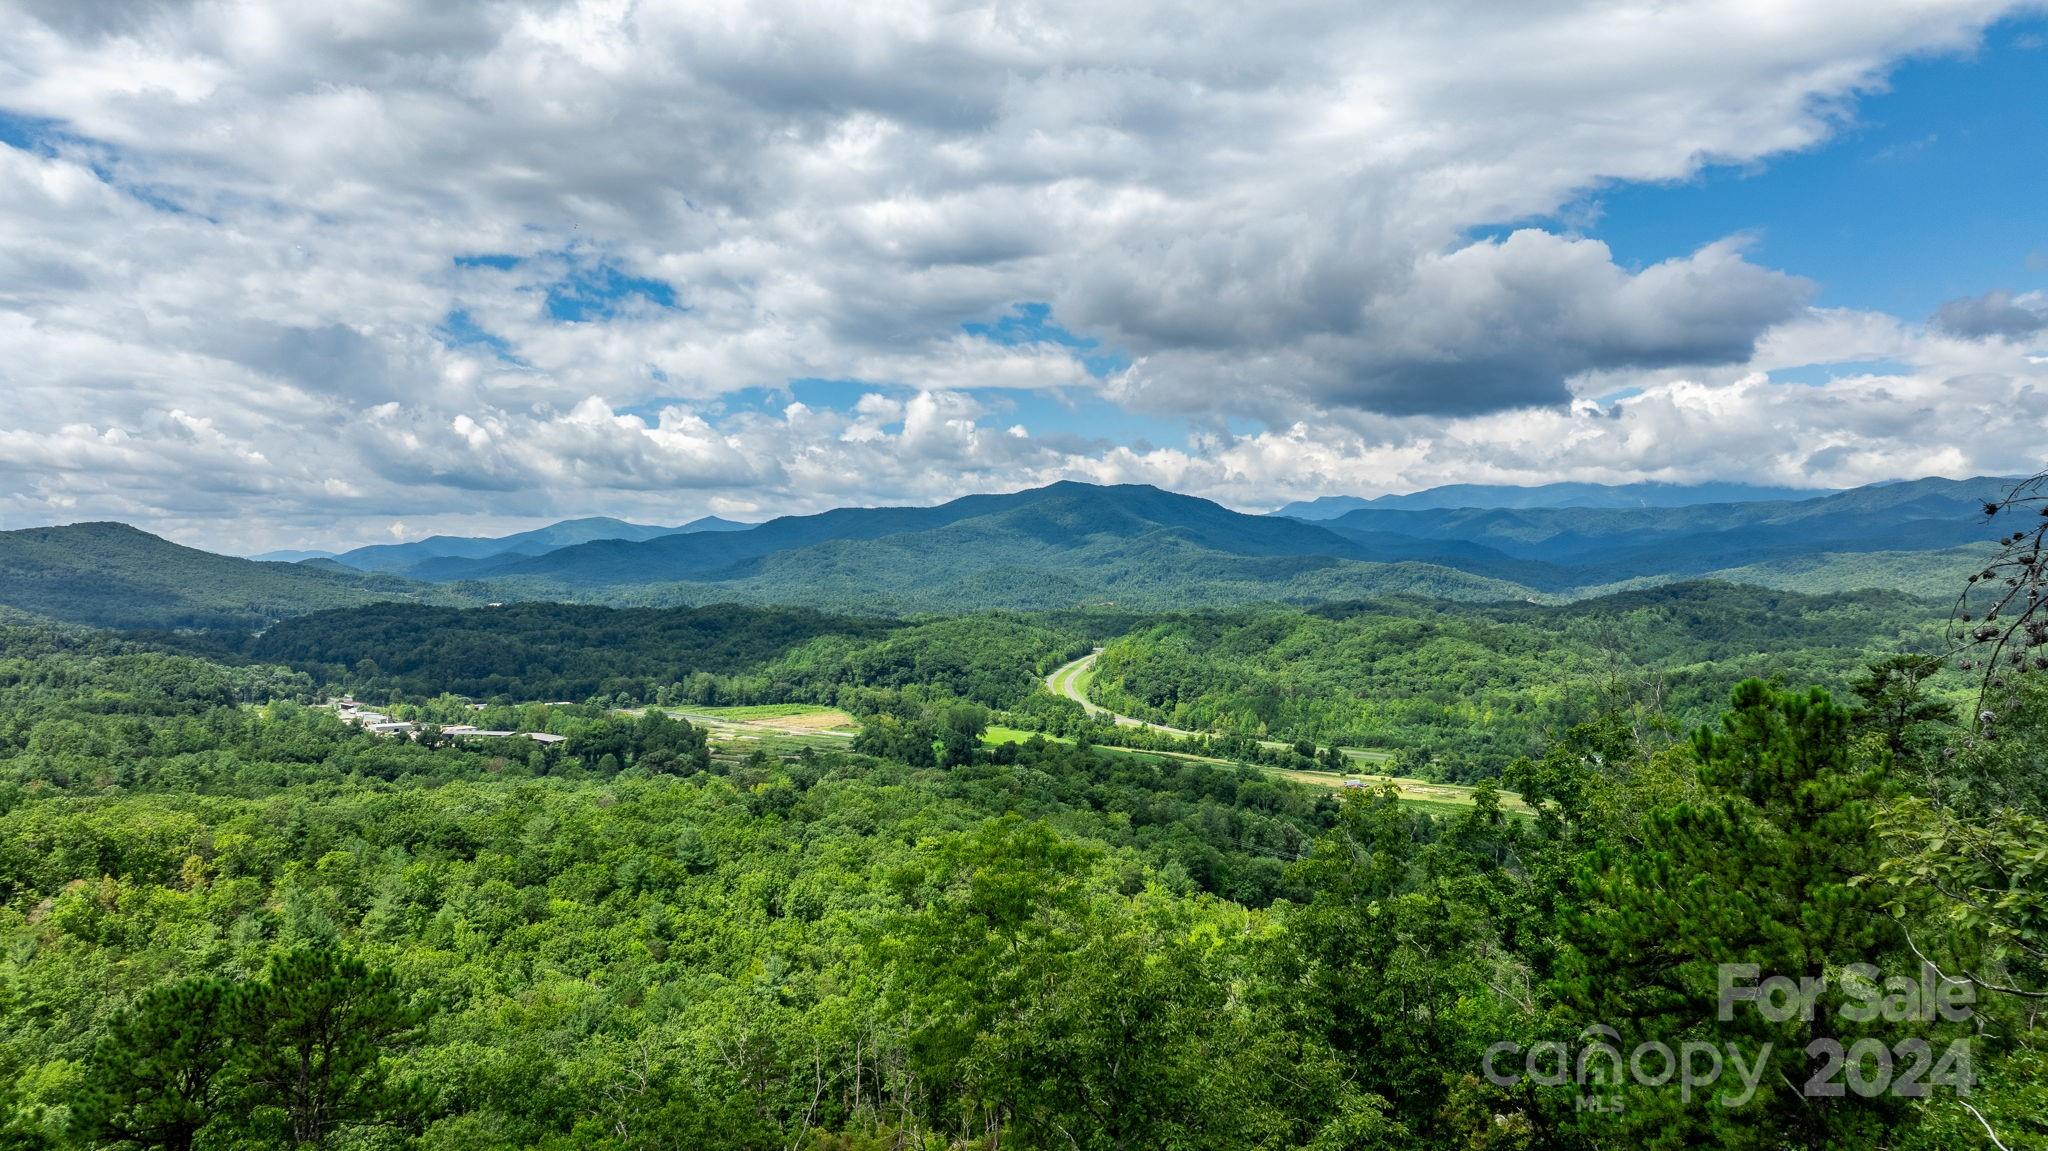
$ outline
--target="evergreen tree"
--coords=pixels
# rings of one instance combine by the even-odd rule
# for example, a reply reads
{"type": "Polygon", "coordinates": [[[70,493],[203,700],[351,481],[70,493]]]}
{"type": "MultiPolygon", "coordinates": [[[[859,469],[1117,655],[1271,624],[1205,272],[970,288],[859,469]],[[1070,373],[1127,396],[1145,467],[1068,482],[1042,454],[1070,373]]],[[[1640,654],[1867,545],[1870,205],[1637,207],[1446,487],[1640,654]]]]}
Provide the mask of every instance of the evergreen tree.
{"type": "Polygon", "coordinates": [[[1724,1146],[1866,1147],[1885,1123],[1886,1100],[1805,1098],[1800,1087],[1816,1069],[1806,1046],[1816,1039],[1855,1040],[1841,1014],[1840,967],[1865,962],[1895,972],[1898,939],[1876,896],[1856,882],[1878,857],[1867,801],[1871,782],[1850,762],[1849,712],[1821,689],[1789,692],[1752,679],[1738,686],[1720,725],[1695,732],[1694,748],[1707,797],[1652,814],[1642,843],[1604,844],[1588,855],[1578,874],[1579,903],[1565,924],[1572,947],[1554,990],[1591,1025],[1619,1029],[1624,1052],[1640,1042],[1735,1044],[1749,1059],[1770,1052],[1753,1099],[1734,1109],[1717,1100],[1741,1096],[1733,1077],[1687,1102],[1675,1086],[1636,1088],[1621,1115],[1587,1114],[1578,1120],[1590,1130],[1619,1122],[1640,1145],[1686,1145],[1707,1139],[1724,1146]],[[1826,981],[1812,1011],[1774,1022],[1748,1002],[1721,1019],[1721,965],[1751,965],[1758,980],[1775,976],[1826,981]]]}
{"type": "Polygon", "coordinates": [[[1954,708],[1933,697],[1925,683],[1942,669],[1938,657],[1902,654],[1875,661],[1849,682],[1859,701],[1850,713],[1856,727],[1877,732],[1896,761],[1906,761],[1916,749],[1916,733],[1927,727],[1954,723],[1954,708]]]}
{"type": "Polygon", "coordinates": [[[94,1143],[170,1151],[187,1151],[220,1109],[231,1078],[225,1073],[234,1047],[224,1018],[230,996],[229,984],[213,978],[196,978],[151,990],[114,1019],[95,1047],[87,1067],[87,1086],[72,1105],[72,1128],[77,1135],[94,1143]]]}
{"type": "Polygon", "coordinates": [[[390,972],[372,969],[360,960],[329,948],[292,951],[273,958],[261,981],[236,989],[230,1008],[238,1033],[248,1046],[243,1058],[243,1109],[258,1130],[271,1126],[290,1146],[322,1148],[344,1127],[386,1125],[418,1114],[421,1108],[416,1092],[389,1079],[383,1057],[417,1040],[424,1014],[407,1003],[390,972]]]}

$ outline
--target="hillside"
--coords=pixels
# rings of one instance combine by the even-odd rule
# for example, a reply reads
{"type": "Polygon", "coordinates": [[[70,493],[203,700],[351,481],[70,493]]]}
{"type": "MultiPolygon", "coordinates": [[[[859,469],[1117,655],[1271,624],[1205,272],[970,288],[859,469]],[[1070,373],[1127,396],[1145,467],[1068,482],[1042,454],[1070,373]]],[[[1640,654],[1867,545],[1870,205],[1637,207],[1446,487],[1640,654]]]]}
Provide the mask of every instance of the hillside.
{"type": "Polygon", "coordinates": [[[283,617],[329,608],[398,600],[451,603],[468,602],[469,596],[457,590],[340,569],[324,559],[304,564],[252,561],[188,548],[119,523],[86,523],[0,532],[0,605],[62,621],[125,629],[257,628],[283,617]]]}
{"type": "MultiPolygon", "coordinates": [[[[1665,508],[1475,508],[1442,510],[1356,509],[1322,525],[1382,554],[1425,555],[1431,546],[1444,549],[1442,562],[1549,591],[1582,591],[1654,577],[1674,579],[1778,565],[1804,557],[1833,556],[1825,586],[1895,586],[1899,565],[1874,558],[1880,553],[1937,552],[1983,543],[1989,536],[1980,508],[2010,487],[2009,479],[1979,478],[1967,480],[1930,479],[1866,487],[1805,500],[1713,504],[1665,508]],[[1873,555],[1868,579],[1860,582],[1852,556],[1873,555]]],[[[1930,582],[1924,569],[1912,572],[1913,587],[1924,588],[1930,582]]]]}
{"type": "Polygon", "coordinates": [[[1282,506],[1270,514],[1314,521],[1334,519],[1357,509],[1412,510],[1471,508],[1522,508],[1581,507],[1597,508],[1678,507],[1703,504],[1801,500],[1834,493],[1824,489],[1802,489],[1729,483],[1676,484],[1651,482],[1620,485],[1561,482],[1531,486],[1456,484],[1370,498],[1350,496],[1323,496],[1282,506]]]}
{"type": "Polygon", "coordinates": [[[1161,614],[1109,643],[1096,665],[1094,700],[1123,714],[1194,730],[1223,730],[1400,750],[1408,774],[1467,780],[1495,774],[1518,755],[1538,755],[1549,740],[1635,694],[1654,699],[1657,708],[1688,727],[1712,717],[1734,684],[1749,676],[1785,675],[1793,681],[1843,688],[1868,662],[1890,652],[1938,647],[1939,606],[1892,591],[1812,596],[1714,582],[1693,582],[1627,592],[1564,604],[1443,604],[1420,600],[1335,604],[1298,611],[1264,609],[1161,614]]]}
{"type": "Polygon", "coordinates": [[[532,556],[433,569],[497,582],[526,596],[569,594],[617,602],[667,604],[732,600],[888,611],[955,610],[982,607],[1048,609],[1092,603],[1163,606],[1281,600],[1315,601],[1399,592],[1424,592],[1457,599],[1512,598],[1528,594],[1521,586],[1428,564],[1374,562],[1368,548],[1315,525],[1230,511],[1212,502],[1138,485],[1105,487],[1069,482],[1007,495],[969,497],[931,508],[840,509],[818,515],[777,519],[743,533],[665,537],[642,542],[604,541],[532,556]]]}
{"type": "Polygon", "coordinates": [[[344,565],[361,570],[412,574],[419,565],[444,560],[482,560],[498,556],[532,556],[597,540],[644,540],[675,534],[745,530],[751,526],[708,515],[675,528],[636,524],[608,517],[591,517],[561,521],[541,528],[500,537],[463,537],[439,535],[405,543],[359,547],[333,557],[344,565]]]}

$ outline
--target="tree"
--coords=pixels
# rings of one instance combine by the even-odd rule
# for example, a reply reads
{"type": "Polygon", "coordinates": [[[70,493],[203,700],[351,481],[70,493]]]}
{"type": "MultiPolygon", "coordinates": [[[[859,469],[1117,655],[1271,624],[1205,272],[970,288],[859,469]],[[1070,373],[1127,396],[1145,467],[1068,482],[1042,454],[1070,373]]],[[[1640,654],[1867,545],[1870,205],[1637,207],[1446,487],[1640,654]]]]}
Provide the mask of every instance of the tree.
{"type": "Polygon", "coordinates": [[[87,1068],[87,1087],[72,1106],[72,1128],[77,1135],[95,1143],[112,1142],[124,1146],[181,1151],[191,1148],[199,1131],[215,1118],[230,1080],[223,1074],[233,1053],[232,1039],[225,1020],[231,993],[228,983],[212,978],[195,978],[149,991],[114,1019],[95,1047],[87,1068]]]}
{"type": "Polygon", "coordinates": [[[1925,683],[1943,668],[1940,657],[1899,653],[1870,664],[1848,684],[1859,700],[1850,713],[1854,726],[1878,733],[1896,762],[1910,758],[1914,733],[1924,726],[1953,723],[1954,710],[1931,695],[1925,683]]]}
{"type": "Polygon", "coordinates": [[[1872,784],[1850,759],[1849,712],[1820,688],[1798,693],[1751,679],[1737,686],[1720,724],[1696,730],[1693,747],[1706,796],[1651,815],[1641,844],[1602,843],[1580,865],[1576,905],[1566,916],[1565,934],[1571,946],[1553,990],[1588,1025],[1620,1028],[1622,1051],[1652,1039],[1676,1047],[1684,1039],[1738,1046],[1772,1068],[1740,1111],[1649,1087],[1636,1090],[1624,1116],[1587,1120],[1627,1125],[1637,1136],[1714,1142],[1724,1146],[1865,1146],[1886,1123],[1885,1100],[1805,1099],[1794,1086],[1808,1076],[1804,1052],[1813,1039],[1854,1040],[1843,1020],[1841,982],[1824,977],[1850,963],[1884,964],[1902,943],[1877,897],[1858,881],[1879,856],[1868,800],[1872,784]],[[1758,976],[1819,980],[1824,989],[1811,1016],[1776,1021],[1753,1009],[1723,1015],[1718,996],[1724,965],[1750,965],[1758,976]]]}
{"type": "Polygon", "coordinates": [[[417,1040],[425,1015],[407,1003],[390,972],[372,969],[360,960],[328,948],[298,950],[273,957],[261,981],[236,989],[230,1004],[236,1031],[248,1046],[244,1071],[246,1113],[277,1123],[291,1146],[324,1148],[339,1128],[387,1124],[419,1110],[414,1092],[389,1080],[383,1057],[417,1040]]]}
{"type": "Polygon", "coordinates": [[[1993,735],[2014,687],[2030,673],[2048,669],[2048,471],[2041,471],[2015,485],[2004,497],[1982,507],[1987,521],[2003,515],[2015,530],[1997,537],[1996,548],[1981,571],[1969,576],[1953,607],[1948,626],[1950,644],[1962,657],[1959,668],[1976,673],[1979,691],[1974,724],[1986,737],[1993,735]]]}

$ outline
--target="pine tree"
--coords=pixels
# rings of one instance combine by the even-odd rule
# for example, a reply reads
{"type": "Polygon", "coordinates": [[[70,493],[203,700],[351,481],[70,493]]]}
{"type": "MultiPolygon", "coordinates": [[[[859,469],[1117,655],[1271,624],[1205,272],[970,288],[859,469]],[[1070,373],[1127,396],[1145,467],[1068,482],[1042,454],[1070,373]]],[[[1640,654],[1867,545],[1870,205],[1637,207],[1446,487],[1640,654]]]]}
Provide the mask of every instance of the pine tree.
{"type": "Polygon", "coordinates": [[[343,1127],[387,1124],[418,1115],[419,1101],[414,1090],[390,1080],[383,1058],[416,1040],[425,1016],[406,1001],[390,971],[371,969],[360,960],[327,947],[288,952],[272,959],[262,980],[236,989],[230,1007],[237,1031],[245,1043],[243,1109],[259,1128],[271,1124],[291,1146],[321,1148],[343,1127]]]}
{"type": "Polygon", "coordinates": [[[224,1073],[234,1049],[225,1016],[231,992],[228,983],[200,977],[152,990],[114,1019],[94,1050],[87,1068],[87,1087],[72,1105],[72,1126],[77,1135],[96,1144],[110,1142],[132,1147],[186,1151],[220,1108],[230,1080],[224,1073]]]}
{"type": "Polygon", "coordinates": [[[1648,1088],[1630,1097],[1625,1116],[1586,1115],[1584,1125],[1622,1123],[1647,1145],[1709,1139],[1727,1145],[1859,1146],[1884,1119],[1884,1100],[1805,1098],[1799,1088],[1815,1070],[1805,1048],[1814,1039],[1854,1040],[1840,1016],[1839,981],[1829,980],[1811,1017],[1773,1023],[1747,1004],[1720,1020],[1719,981],[1721,964],[1754,964],[1759,977],[1821,978],[1855,962],[1897,971],[1898,939],[1876,896],[1854,882],[1877,858],[1867,797],[1872,784],[1851,764],[1848,711],[1822,690],[1784,691],[1753,679],[1737,686],[1721,724],[1695,732],[1694,749],[1708,796],[1651,815],[1642,844],[1605,844],[1588,855],[1578,874],[1580,905],[1564,928],[1572,946],[1555,989],[1589,1024],[1620,1029],[1624,1052],[1640,1041],[1735,1043],[1754,1055],[1769,1042],[1772,1062],[1752,1101],[1735,1111],[1705,1096],[1682,1102],[1676,1088],[1648,1088]]]}
{"type": "Polygon", "coordinates": [[[1940,671],[1943,663],[1938,657],[1900,654],[1872,663],[1849,684],[1859,701],[1850,714],[1856,727],[1877,732],[1896,761],[1905,761],[1912,755],[1915,733],[1930,726],[1954,724],[1955,708],[1933,697],[1925,682],[1940,671]]]}

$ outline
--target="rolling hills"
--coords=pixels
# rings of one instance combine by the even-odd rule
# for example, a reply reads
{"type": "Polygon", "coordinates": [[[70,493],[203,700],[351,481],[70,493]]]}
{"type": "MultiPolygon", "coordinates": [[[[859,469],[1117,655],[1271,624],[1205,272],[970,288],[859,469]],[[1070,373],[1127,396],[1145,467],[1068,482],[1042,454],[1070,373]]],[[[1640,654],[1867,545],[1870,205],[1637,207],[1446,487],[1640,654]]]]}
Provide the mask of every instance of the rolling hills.
{"type": "Polygon", "coordinates": [[[480,560],[500,556],[531,556],[597,540],[645,540],[673,534],[746,530],[750,526],[711,515],[674,527],[643,525],[606,517],[591,517],[561,521],[541,528],[500,537],[463,537],[440,535],[406,543],[362,546],[333,556],[339,563],[359,570],[411,574],[411,569],[436,560],[480,560]]]}
{"type": "Polygon", "coordinates": [[[755,525],[697,524],[678,531],[597,519],[491,540],[436,539],[288,565],[209,555],[115,524],[86,524],[0,534],[0,605],[77,622],[129,628],[256,627],[287,614],[385,600],[449,603],[544,599],[652,607],[722,603],[792,604],[844,611],[902,613],[1000,608],[1039,610],[1110,604],[1141,610],[1272,602],[1304,605],[1403,594],[1466,602],[1561,600],[1693,579],[1719,579],[1786,590],[1834,592],[1876,587],[1942,596],[1969,570],[1989,534],[1980,511],[2009,481],[1981,478],[1890,483],[1803,499],[1649,507],[1358,508],[1321,521],[1236,512],[1210,501],[1146,486],[1063,482],[1018,492],[971,496],[930,507],[842,508],[755,525]],[[400,569],[364,572],[351,563],[400,569]]]}
{"type": "Polygon", "coordinates": [[[1451,484],[1408,493],[1390,494],[1368,499],[1351,496],[1322,496],[1285,505],[1270,514],[1314,521],[1330,520],[1357,509],[1410,510],[1489,508],[1587,507],[1592,508],[1674,507],[1708,504],[1800,500],[1834,493],[1830,490],[1763,486],[1734,483],[1675,484],[1651,482],[1617,485],[1571,482],[1527,486],[1479,484],[1451,484]]]}
{"type": "Polygon", "coordinates": [[[95,626],[130,629],[257,629],[279,618],[323,609],[397,600],[454,604],[476,601],[464,591],[349,570],[324,560],[301,563],[264,562],[219,555],[177,544],[120,523],[97,522],[0,532],[0,605],[48,618],[95,626]]]}
{"type": "Polygon", "coordinates": [[[1785,589],[1832,590],[1878,587],[1941,595],[1970,566],[1973,547],[1986,539],[1980,505],[2006,488],[2005,479],[1894,482],[1803,499],[1634,507],[1360,508],[1321,522],[1237,513],[1208,501],[1140,485],[1100,486],[1069,482],[1003,495],[973,496],[934,507],[852,508],[773,520],[744,532],[594,542],[536,555],[441,561],[414,569],[418,576],[486,580],[529,596],[564,595],[657,604],[710,602],[719,598],[905,611],[991,606],[1037,609],[1092,602],[1166,606],[1268,601],[1308,603],[1408,591],[1461,600],[1568,598],[1683,579],[1720,578],[1785,589]]]}
{"type": "Polygon", "coordinates": [[[1209,501],[1139,485],[1106,487],[1065,482],[1023,492],[967,497],[934,507],[849,508],[770,521],[745,532],[663,537],[641,542],[607,540],[525,557],[425,566],[414,570],[487,581],[527,596],[570,595],[636,603],[667,604],[731,600],[900,611],[996,607],[1043,609],[1092,602],[1161,606],[1276,600],[1314,601],[1398,592],[1421,592],[1459,599],[1491,599],[1521,595],[1521,588],[1449,568],[1374,559],[1369,548],[1316,525],[1232,511],[1209,501]]]}

